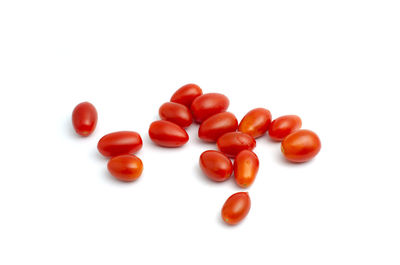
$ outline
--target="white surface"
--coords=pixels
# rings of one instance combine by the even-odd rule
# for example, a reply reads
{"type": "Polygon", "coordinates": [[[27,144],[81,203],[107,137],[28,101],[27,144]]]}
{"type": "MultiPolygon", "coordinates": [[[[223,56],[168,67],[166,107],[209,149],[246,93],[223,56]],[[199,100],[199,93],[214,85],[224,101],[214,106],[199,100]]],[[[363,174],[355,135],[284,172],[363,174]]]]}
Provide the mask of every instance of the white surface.
{"type": "Polygon", "coordinates": [[[154,1],[20,1],[0,1],[0,114],[1,118],[0,231],[0,264],[292,264],[400,264],[399,98],[400,46],[400,2],[395,1],[154,1]],[[240,190],[231,180],[221,184],[209,182],[199,171],[198,158],[201,152],[215,146],[201,143],[197,138],[197,126],[189,127],[190,142],[181,149],[165,149],[154,146],[149,140],[147,130],[150,123],[157,118],[158,108],[178,87],[189,82],[198,83],[205,92],[225,93],[231,100],[230,110],[240,119],[250,109],[261,106],[270,109],[274,117],[286,114],[302,116],[304,127],[318,132],[323,144],[321,152],[312,162],[300,165],[289,164],[282,159],[279,146],[264,137],[258,140],[256,149],[261,165],[258,177],[249,191],[252,201],[251,211],[243,223],[235,227],[224,226],[218,214],[227,196],[240,190]],[[139,181],[129,184],[117,182],[106,172],[106,160],[97,153],[96,144],[101,135],[117,130],[136,130],[143,136],[144,147],[138,154],[144,163],[144,172],[139,181]],[[97,130],[89,139],[76,136],[72,130],[70,116],[75,104],[88,100],[98,108],[99,118],[97,130]]]}

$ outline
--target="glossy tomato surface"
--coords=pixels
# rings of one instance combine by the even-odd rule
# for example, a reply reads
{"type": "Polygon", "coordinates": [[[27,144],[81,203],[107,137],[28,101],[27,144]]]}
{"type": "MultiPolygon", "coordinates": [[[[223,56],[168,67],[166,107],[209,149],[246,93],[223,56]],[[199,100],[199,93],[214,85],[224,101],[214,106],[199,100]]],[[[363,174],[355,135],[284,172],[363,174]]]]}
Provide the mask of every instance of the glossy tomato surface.
{"type": "Polygon", "coordinates": [[[165,147],[179,147],[185,144],[189,140],[189,136],[183,128],[179,126],[174,123],[168,121],[160,120],[161,121],[156,121],[151,124],[149,130],[149,136],[152,141],[158,145],[165,147]]]}
{"type": "Polygon", "coordinates": [[[249,196],[247,192],[239,192],[230,196],[227,200],[223,206],[221,211],[221,215],[223,219],[227,224],[234,225],[238,224],[241,221],[246,217],[250,209],[251,205],[251,201],[249,196]]]}
{"type": "Polygon", "coordinates": [[[234,166],[234,172],[235,180],[238,185],[243,188],[249,187],[254,181],[258,172],[259,166],[259,160],[256,154],[249,150],[243,150],[235,157],[234,166]]]}
{"type": "Polygon", "coordinates": [[[82,136],[89,136],[95,129],[97,124],[98,116],[96,108],[91,103],[87,102],[82,102],[75,107],[72,114],[72,120],[73,126],[77,134],[81,135],[82,136]]]}
{"type": "Polygon", "coordinates": [[[198,97],[192,102],[191,109],[194,119],[196,122],[200,123],[215,114],[226,111],[229,105],[229,99],[225,95],[217,93],[207,93],[209,94],[204,94],[198,97]]]}
{"type": "Polygon", "coordinates": [[[174,123],[184,128],[190,126],[192,123],[192,115],[189,109],[184,105],[178,103],[170,102],[165,102],[159,109],[159,115],[162,120],[166,120],[174,123]]]}
{"type": "Polygon", "coordinates": [[[120,155],[110,159],[107,166],[110,173],[116,178],[122,181],[130,182],[135,180],[141,176],[143,169],[143,164],[141,160],[137,156],[133,155],[120,155]]]}
{"type": "Polygon", "coordinates": [[[218,151],[213,150],[209,150],[202,153],[200,157],[199,162],[201,168],[205,175],[212,180],[219,182],[229,179],[232,173],[233,169],[232,163],[229,158],[222,153],[218,151]]]}
{"type": "Polygon", "coordinates": [[[202,90],[198,85],[194,84],[186,84],[177,90],[173,95],[169,101],[181,104],[182,104],[190,108],[191,105],[194,99],[203,94],[202,90]]]}
{"type": "Polygon", "coordinates": [[[120,155],[125,154],[132,154],[138,152],[142,147],[143,143],[140,134],[136,132],[130,131],[121,131],[117,132],[114,132],[106,135],[101,138],[98,143],[97,148],[101,154],[107,157],[111,157],[120,155]]]}
{"type": "Polygon", "coordinates": [[[202,122],[199,128],[198,134],[199,138],[205,141],[210,142],[216,142],[220,136],[228,132],[232,132],[237,130],[238,126],[238,122],[236,118],[232,113],[228,112],[223,112],[214,115],[202,122]]]}
{"type": "Polygon", "coordinates": [[[271,114],[269,110],[262,108],[257,108],[250,111],[244,116],[239,125],[239,131],[250,135],[254,138],[260,137],[260,136],[264,135],[267,131],[271,122],[271,114]]]}
{"type": "Polygon", "coordinates": [[[270,138],[276,141],[282,141],[285,137],[294,132],[300,129],[302,125],[302,122],[299,116],[295,115],[286,115],[278,118],[273,121],[269,127],[268,133],[269,133],[270,138]]]}
{"type": "Polygon", "coordinates": [[[235,157],[240,151],[245,150],[252,150],[256,146],[256,142],[254,138],[251,136],[247,134],[240,132],[231,132],[223,135],[217,140],[217,145],[220,151],[230,157],[235,157]]]}
{"type": "Polygon", "coordinates": [[[316,156],[319,152],[321,148],[321,143],[319,137],[313,132],[309,130],[299,130],[289,135],[282,141],[281,146],[281,150],[286,159],[292,162],[305,162],[311,159],[316,156]]]}

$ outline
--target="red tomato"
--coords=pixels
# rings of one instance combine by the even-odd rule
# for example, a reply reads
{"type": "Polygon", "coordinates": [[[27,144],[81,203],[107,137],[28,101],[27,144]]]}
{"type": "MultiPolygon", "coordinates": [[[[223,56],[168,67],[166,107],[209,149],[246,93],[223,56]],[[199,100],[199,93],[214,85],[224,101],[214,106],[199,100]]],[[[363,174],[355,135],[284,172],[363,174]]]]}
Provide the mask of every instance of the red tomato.
{"type": "Polygon", "coordinates": [[[168,121],[160,120],[161,121],[156,121],[151,124],[149,130],[149,135],[152,141],[157,144],[164,147],[179,147],[185,144],[189,139],[188,135],[184,129],[174,123],[168,121]]]}
{"type": "Polygon", "coordinates": [[[259,166],[259,161],[257,155],[253,152],[249,150],[242,150],[236,157],[234,163],[234,170],[235,180],[238,185],[243,188],[249,187],[253,183],[258,172],[259,166]]]}
{"type": "Polygon", "coordinates": [[[87,136],[89,135],[95,130],[98,118],[98,115],[96,109],[91,103],[87,102],[85,102],[78,104],[74,109],[72,115],[72,120],[73,126],[77,134],[81,135],[82,136],[87,136]]]}
{"type": "Polygon", "coordinates": [[[220,182],[227,180],[231,175],[233,170],[232,163],[229,158],[222,153],[218,151],[213,150],[209,150],[202,153],[200,157],[199,163],[201,168],[205,175],[207,175],[210,179],[215,181],[220,182]]]}
{"type": "Polygon", "coordinates": [[[116,178],[122,181],[130,182],[135,180],[141,176],[143,169],[143,165],[141,160],[137,156],[133,155],[122,155],[111,158],[108,163],[108,169],[111,174],[116,178]]]}
{"type": "Polygon", "coordinates": [[[223,219],[227,224],[234,225],[238,224],[241,221],[246,217],[250,209],[251,205],[251,201],[249,196],[247,192],[239,192],[230,196],[227,200],[223,206],[221,211],[221,215],[223,219]]]}
{"type": "Polygon", "coordinates": [[[178,103],[168,102],[162,105],[159,110],[159,115],[162,120],[166,120],[174,123],[184,128],[190,126],[193,120],[192,119],[192,115],[189,109],[184,105],[178,103]]]}
{"type": "Polygon", "coordinates": [[[220,136],[228,132],[236,131],[238,126],[238,122],[236,118],[232,113],[228,112],[223,112],[214,115],[210,117],[203,122],[201,124],[199,128],[198,134],[199,138],[205,141],[210,142],[216,142],[220,136]]]}
{"type": "Polygon", "coordinates": [[[111,157],[120,155],[125,154],[131,154],[135,153],[140,150],[143,144],[140,136],[137,132],[129,131],[121,131],[117,132],[114,132],[106,135],[101,138],[98,143],[97,148],[101,154],[107,157],[111,157]]]}
{"type": "Polygon", "coordinates": [[[253,137],[247,134],[239,132],[230,132],[221,136],[217,141],[217,145],[220,151],[226,154],[227,156],[231,157],[235,157],[240,151],[245,150],[252,150],[256,146],[256,142],[253,137]]]}
{"type": "Polygon", "coordinates": [[[266,133],[268,129],[271,122],[271,114],[269,110],[262,108],[257,108],[250,111],[244,116],[239,125],[239,131],[250,135],[254,138],[260,137],[261,136],[266,133]]]}
{"type": "Polygon", "coordinates": [[[285,115],[287,116],[282,116],[274,120],[269,127],[268,133],[269,133],[270,138],[276,141],[282,141],[285,137],[301,128],[302,124],[301,118],[295,115],[285,115]]]}
{"type": "Polygon", "coordinates": [[[321,148],[321,143],[319,137],[313,132],[309,130],[299,130],[289,135],[282,141],[281,146],[281,150],[286,159],[292,162],[305,162],[311,159],[316,156],[319,152],[321,148]]]}
{"type": "Polygon", "coordinates": [[[229,105],[229,99],[224,95],[217,93],[208,93],[198,97],[192,102],[191,109],[195,121],[199,123],[203,122],[205,120],[215,114],[226,111],[229,105]]]}
{"type": "Polygon", "coordinates": [[[194,99],[201,95],[202,95],[202,90],[198,85],[194,84],[187,84],[178,89],[173,95],[169,101],[185,105],[189,108],[191,105],[194,99]]]}

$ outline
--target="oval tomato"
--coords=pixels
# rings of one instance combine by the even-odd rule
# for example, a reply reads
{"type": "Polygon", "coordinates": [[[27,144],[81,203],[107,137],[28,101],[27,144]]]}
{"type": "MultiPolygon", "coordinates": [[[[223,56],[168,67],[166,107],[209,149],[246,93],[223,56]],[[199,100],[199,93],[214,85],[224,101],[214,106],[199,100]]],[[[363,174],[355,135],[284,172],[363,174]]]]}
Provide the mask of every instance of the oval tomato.
{"type": "Polygon", "coordinates": [[[249,150],[242,150],[236,157],[234,163],[234,172],[235,180],[238,185],[243,188],[249,187],[253,183],[258,172],[259,166],[259,160],[256,154],[249,150]]]}
{"type": "Polygon", "coordinates": [[[95,129],[97,124],[98,116],[96,108],[90,103],[88,102],[82,102],[75,107],[72,114],[72,120],[73,126],[77,134],[81,135],[82,136],[87,136],[91,134],[95,129]]]}
{"type": "Polygon", "coordinates": [[[166,147],[179,147],[185,144],[189,139],[187,132],[179,126],[174,123],[168,121],[160,120],[161,121],[156,121],[151,124],[148,132],[150,137],[153,142],[161,146],[166,147]]]}
{"type": "Polygon", "coordinates": [[[229,158],[222,153],[218,151],[213,150],[209,150],[202,153],[200,157],[199,162],[201,168],[205,175],[212,180],[219,182],[227,180],[231,175],[233,170],[232,163],[229,158]]]}
{"type": "Polygon", "coordinates": [[[195,121],[199,123],[203,122],[205,120],[215,114],[226,111],[229,105],[229,99],[225,95],[217,93],[209,93],[200,96],[194,99],[191,106],[191,110],[195,121]]]}
{"type": "Polygon", "coordinates": [[[250,209],[251,205],[251,201],[249,196],[247,192],[239,192],[232,195],[227,199],[222,208],[221,213],[222,219],[228,224],[233,225],[237,224],[244,219],[247,215],[250,209]]]}
{"type": "Polygon", "coordinates": [[[140,150],[143,144],[142,140],[140,136],[137,132],[129,131],[120,131],[118,132],[114,132],[106,135],[101,138],[98,143],[97,147],[100,153],[106,157],[110,157],[125,154],[131,154],[135,153],[140,150]]]}
{"type": "Polygon", "coordinates": [[[199,128],[198,134],[199,138],[205,141],[210,142],[216,142],[220,136],[228,132],[236,131],[238,126],[238,122],[236,118],[232,113],[228,112],[223,112],[214,115],[210,117],[203,122],[201,124],[199,128]]]}
{"type": "Polygon", "coordinates": [[[110,173],[116,178],[122,181],[130,182],[135,180],[141,176],[143,169],[143,164],[141,160],[137,156],[133,155],[120,155],[110,159],[107,166],[110,173]]]}
{"type": "Polygon", "coordinates": [[[217,141],[217,145],[220,151],[226,154],[227,156],[231,157],[235,157],[240,151],[245,150],[252,150],[256,146],[256,142],[253,137],[247,134],[240,132],[232,132],[222,135],[217,141]]]}
{"type": "Polygon", "coordinates": [[[286,159],[292,162],[305,162],[311,159],[316,156],[319,152],[321,148],[321,143],[319,137],[313,132],[309,130],[299,130],[289,135],[282,141],[281,146],[281,150],[286,159]]]}
{"type": "Polygon", "coordinates": [[[257,108],[250,111],[244,116],[239,125],[239,131],[250,135],[254,138],[260,137],[261,136],[266,133],[268,129],[271,122],[271,114],[269,110],[262,108],[257,108]]]}
{"type": "Polygon", "coordinates": [[[268,133],[269,133],[270,138],[276,141],[282,141],[285,137],[294,132],[300,129],[302,125],[302,122],[300,118],[296,115],[285,115],[287,116],[282,116],[274,120],[269,127],[268,133]]]}
{"type": "Polygon", "coordinates": [[[194,99],[201,95],[202,95],[202,90],[198,85],[194,84],[187,84],[178,89],[173,95],[169,101],[185,105],[189,108],[191,105],[194,99]]]}
{"type": "Polygon", "coordinates": [[[162,120],[166,120],[174,123],[184,128],[190,126],[192,122],[192,115],[189,109],[184,105],[177,103],[169,102],[165,102],[159,109],[159,115],[162,120]]]}

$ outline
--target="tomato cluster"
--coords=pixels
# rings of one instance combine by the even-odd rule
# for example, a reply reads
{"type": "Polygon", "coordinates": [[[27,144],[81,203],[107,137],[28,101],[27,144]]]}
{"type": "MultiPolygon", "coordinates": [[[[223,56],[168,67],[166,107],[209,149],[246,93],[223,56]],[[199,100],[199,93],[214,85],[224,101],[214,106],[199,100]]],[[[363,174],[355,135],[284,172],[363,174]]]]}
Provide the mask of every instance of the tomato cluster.
{"type": "MultiPolygon", "coordinates": [[[[217,93],[208,93],[204,94],[201,88],[194,84],[187,84],[176,91],[172,96],[169,102],[163,103],[159,109],[160,120],[151,123],[148,132],[150,139],[156,144],[163,147],[176,148],[184,145],[189,141],[189,137],[185,129],[194,122],[199,123],[198,136],[203,141],[216,143],[217,150],[206,150],[200,155],[199,164],[202,171],[211,181],[220,182],[228,180],[233,174],[236,184],[241,188],[247,188],[253,184],[259,169],[259,157],[252,151],[256,146],[256,138],[260,138],[267,134],[274,141],[281,142],[281,152],[289,162],[299,163],[309,161],[318,154],[321,148],[321,143],[319,138],[313,131],[301,129],[302,123],[300,117],[293,115],[282,116],[272,120],[271,112],[264,108],[256,108],[249,111],[239,122],[233,113],[227,111],[230,101],[225,95],[217,93]]],[[[131,131],[120,131],[105,135],[99,141],[97,147],[99,152],[110,159],[108,163],[108,170],[116,179],[127,182],[133,181],[141,176],[143,169],[143,162],[135,155],[142,147],[143,143],[139,133],[131,131]]],[[[234,225],[244,219],[250,210],[251,202],[247,192],[239,192],[230,196],[222,207],[221,214],[222,218],[227,224],[234,225]]],[[[94,131],[97,123],[97,112],[94,106],[87,102],[83,102],[74,109],[72,116],[72,120],[75,131],[82,136],[88,136],[94,131]]]]}

